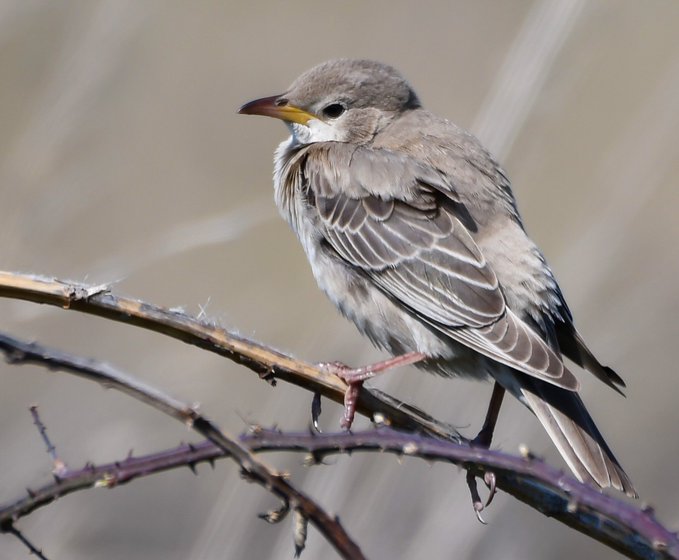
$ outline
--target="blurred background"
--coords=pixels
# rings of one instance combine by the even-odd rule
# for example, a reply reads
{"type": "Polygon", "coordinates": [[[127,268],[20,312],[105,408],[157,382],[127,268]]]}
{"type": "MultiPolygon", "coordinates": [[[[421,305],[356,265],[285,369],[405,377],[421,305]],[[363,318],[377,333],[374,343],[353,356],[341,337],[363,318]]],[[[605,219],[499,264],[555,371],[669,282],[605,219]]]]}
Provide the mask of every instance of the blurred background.
{"type": "MultiPolygon", "coordinates": [[[[4,0],[0,5],[0,268],[95,283],[114,282],[114,292],[205,315],[226,327],[310,361],[338,360],[357,365],[382,357],[334,309],[316,287],[298,243],[274,209],[271,184],[272,150],[288,134],[278,121],[235,115],[242,102],[283,91],[300,72],[332,56],[367,57],[392,63],[410,79],[427,107],[478,134],[508,169],[527,229],[547,254],[589,346],[628,382],[626,400],[582,374],[584,400],[642,496],[671,528],[678,529],[679,385],[676,362],[679,254],[679,4],[673,0],[549,0],[401,2],[254,2],[102,0],[73,1],[4,0]]],[[[473,514],[463,474],[454,467],[374,455],[331,459],[325,467],[304,468],[301,455],[269,455],[267,462],[292,473],[292,480],[340,518],[369,558],[447,558],[466,559],[615,558],[615,553],[500,493],[480,525],[473,514]]],[[[222,460],[215,466],[158,475],[111,491],[88,491],[67,497],[21,521],[18,526],[52,559],[289,559],[293,553],[290,522],[270,527],[255,516],[277,504],[263,489],[242,481],[234,464],[222,460]]],[[[273,389],[242,366],[143,330],[52,308],[1,300],[0,330],[107,361],[200,408],[230,433],[242,432],[249,421],[293,430],[307,427],[311,395],[283,384],[273,389]]],[[[36,403],[62,458],[73,467],[159,450],[196,437],[179,424],[127,398],[64,374],[0,364],[0,502],[49,480],[51,464],[26,409],[36,403]]],[[[474,435],[481,424],[492,386],[435,378],[407,367],[373,381],[377,386],[474,435]]],[[[554,464],[565,466],[534,417],[511,399],[503,408],[494,446],[513,453],[522,442],[554,464]]],[[[313,528],[303,558],[333,558],[334,552],[313,528]]],[[[29,554],[11,537],[0,534],[0,559],[26,558],[29,554]]],[[[325,402],[322,425],[336,429],[341,408],[325,402]]]]}

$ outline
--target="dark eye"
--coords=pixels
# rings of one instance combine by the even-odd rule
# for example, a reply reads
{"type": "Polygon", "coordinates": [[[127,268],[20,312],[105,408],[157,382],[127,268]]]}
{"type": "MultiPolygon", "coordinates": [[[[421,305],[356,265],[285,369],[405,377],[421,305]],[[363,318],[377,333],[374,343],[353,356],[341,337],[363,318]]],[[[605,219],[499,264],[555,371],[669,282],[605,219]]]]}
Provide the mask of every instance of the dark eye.
{"type": "Polygon", "coordinates": [[[342,115],[346,108],[342,104],[338,103],[332,103],[323,108],[322,111],[323,115],[329,118],[336,118],[342,115]]]}

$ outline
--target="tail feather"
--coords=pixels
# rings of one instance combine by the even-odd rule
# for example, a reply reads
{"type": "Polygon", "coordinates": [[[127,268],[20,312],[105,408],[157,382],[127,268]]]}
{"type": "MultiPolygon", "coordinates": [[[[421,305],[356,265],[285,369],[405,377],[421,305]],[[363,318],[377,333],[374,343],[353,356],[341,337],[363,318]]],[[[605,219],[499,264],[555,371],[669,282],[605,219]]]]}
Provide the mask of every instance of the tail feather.
{"type": "Polygon", "coordinates": [[[536,380],[526,378],[521,388],[522,395],[543,426],[568,465],[579,480],[601,487],[613,487],[633,497],[638,496],[630,480],[606,443],[580,398],[577,394],[536,380]]]}
{"type": "Polygon", "coordinates": [[[561,352],[575,363],[589,371],[600,380],[620,394],[625,396],[621,388],[625,388],[625,382],[613,369],[607,366],[603,366],[595,357],[588,348],[580,335],[571,323],[557,323],[556,328],[557,343],[561,352]]]}

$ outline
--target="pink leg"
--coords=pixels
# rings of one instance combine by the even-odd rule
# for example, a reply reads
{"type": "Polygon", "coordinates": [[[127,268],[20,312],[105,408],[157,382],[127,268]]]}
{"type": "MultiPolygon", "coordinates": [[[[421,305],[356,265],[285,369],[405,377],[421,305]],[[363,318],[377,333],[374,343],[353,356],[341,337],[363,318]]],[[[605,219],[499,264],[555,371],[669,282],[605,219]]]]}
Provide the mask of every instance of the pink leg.
{"type": "Polygon", "coordinates": [[[339,362],[320,364],[323,369],[338,376],[348,384],[344,400],[345,409],[341,425],[343,429],[349,430],[353,422],[356,410],[359,393],[364,381],[388,370],[394,367],[412,364],[420,361],[426,358],[424,354],[417,352],[410,352],[386,360],[369,365],[356,368],[351,368],[339,362]]]}
{"type": "Polygon", "coordinates": [[[338,376],[348,383],[353,383],[367,380],[394,367],[409,365],[421,361],[427,357],[419,352],[410,352],[405,354],[391,358],[372,364],[356,368],[352,368],[339,362],[325,363],[320,365],[323,369],[338,376]]]}

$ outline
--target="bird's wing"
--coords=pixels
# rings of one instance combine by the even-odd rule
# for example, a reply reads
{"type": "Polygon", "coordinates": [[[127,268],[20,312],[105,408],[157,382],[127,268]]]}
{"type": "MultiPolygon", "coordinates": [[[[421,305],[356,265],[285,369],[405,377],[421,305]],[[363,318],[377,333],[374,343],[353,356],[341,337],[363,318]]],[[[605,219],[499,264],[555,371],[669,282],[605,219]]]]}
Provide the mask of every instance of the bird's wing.
{"type": "Polygon", "coordinates": [[[363,271],[382,291],[408,308],[419,318],[444,333],[483,354],[532,376],[570,390],[577,390],[578,382],[539,335],[507,308],[497,277],[462,221],[457,217],[454,191],[445,176],[407,156],[384,150],[349,148],[344,144],[328,143],[307,151],[303,170],[309,203],[316,206],[325,239],[344,260],[363,271]]]}

